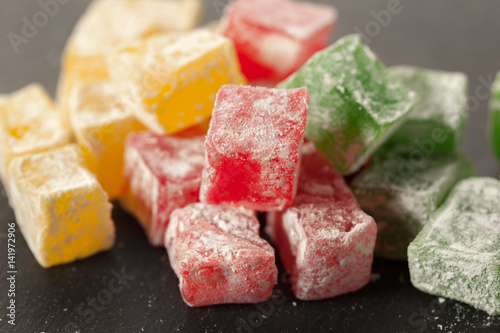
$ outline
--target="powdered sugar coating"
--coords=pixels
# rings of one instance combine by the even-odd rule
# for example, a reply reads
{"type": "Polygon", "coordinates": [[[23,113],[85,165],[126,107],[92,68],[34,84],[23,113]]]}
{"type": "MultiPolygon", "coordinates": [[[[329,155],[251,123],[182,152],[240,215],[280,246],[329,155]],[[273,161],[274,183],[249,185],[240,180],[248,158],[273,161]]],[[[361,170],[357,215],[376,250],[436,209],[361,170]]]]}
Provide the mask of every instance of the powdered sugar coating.
{"type": "Polygon", "coordinates": [[[93,2],[76,27],[72,38],[69,44],[69,49],[73,52],[87,56],[97,54],[104,54],[108,51],[121,45],[161,31],[185,31],[194,28],[200,16],[201,0],[178,0],[174,1],[152,0],[99,0],[93,2]]]}
{"type": "Polygon", "coordinates": [[[284,90],[226,85],[221,88],[218,94],[211,124],[206,141],[206,166],[204,170],[200,197],[203,202],[218,203],[225,202],[243,206],[249,209],[262,210],[279,210],[290,205],[296,192],[295,184],[299,162],[299,149],[302,143],[308,106],[308,94],[307,89],[284,90]]]}
{"type": "Polygon", "coordinates": [[[245,20],[263,28],[271,30],[279,31],[288,35],[292,38],[306,40],[314,37],[315,33],[322,30],[326,26],[330,25],[336,19],[337,15],[335,9],[331,6],[294,1],[284,0],[240,0],[233,3],[229,6],[228,11],[233,11],[245,20]]]}
{"type": "Polygon", "coordinates": [[[275,266],[274,250],[269,244],[259,237],[259,224],[253,211],[240,208],[217,206],[198,203],[189,205],[182,209],[177,209],[172,213],[170,223],[165,236],[165,243],[169,256],[171,266],[179,278],[181,293],[186,303],[191,306],[199,306],[223,303],[254,303],[266,300],[270,297],[274,285],[277,279],[277,270],[275,266]]]}
{"type": "Polygon", "coordinates": [[[45,151],[65,145],[70,142],[70,130],[64,126],[60,116],[51,99],[41,85],[35,83],[29,85],[24,88],[9,95],[4,95],[0,101],[0,176],[5,180],[5,174],[8,161],[13,157],[27,154],[31,154],[45,151]]]}
{"type": "Polygon", "coordinates": [[[176,33],[157,35],[124,47],[110,54],[108,58],[109,71],[113,80],[123,92],[127,105],[139,120],[151,130],[161,134],[173,134],[198,124],[210,118],[216,93],[222,85],[230,83],[237,84],[245,82],[240,72],[233,45],[230,40],[208,29],[199,29],[188,33],[176,33]]]}
{"type": "Polygon", "coordinates": [[[406,66],[397,66],[389,69],[389,76],[399,81],[418,94],[419,100],[404,124],[389,140],[396,143],[407,142],[412,142],[416,139],[424,140],[432,137],[432,132],[437,128],[443,131],[446,136],[444,142],[436,142],[437,147],[449,151],[459,151],[462,140],[468,108],[467,101],[468,79],[464,73],[438,71],[406,66]]]}
{"type": "Polygon", "coordinates": [[[367,158],[401,126],[416,101],[416,96],[397,81],[390,79],[385,68],[369,48],[363,45],[359,35],[350,35],[339,40],[332,46],[315,54],[301,69],[279,85],[280,88],[309,87],[311,100],[306,129],[307,136],[329,160],[340,173],[347,174],[355,172],[366,162],[367,158]]]}
{"type": "Polygon", "coordinates": [[[375,154],[370,165],[355,178],[351,185],[354,194],[359,201],[362,209],[376,220],[378,228],[377,243],[375,249],[375,255],[383,258],[399,260],[406,260],[408,246],[421,230],[431,215],[442,203],[455,184],[463,179],[474,175],[472,163],[468,158],[461,154],[437,152],[428,156],[416,155],[417,150],[410,146],[403,145],[389,149],[382,149],[375,154]],[[418,163],[409,162],[418,159],[418,163]]]}
{"type": "Polygon", "coordinates": [[[115,85],[108,81],[99,81],[90,83],[86,82],[78,85],[73,88],[69,103],[69,109],[72,125],[80,129],[84,129],[109,125],[116,123],[132,116],[130,112],[125,106],[115,85]]]}
{"type": "Polygon", "coordinates": [[[275,241],[286,269],[291,275],[293,291],[297,298],[307,300],[327,298],[359,289],[369,282],[376,234],[376,227],[373,219],[361,211],[351,192],[341,177],[317,151],[311,150],[312,143],[308,143],[303,151],[303,159],[297,195],[292,206],[281,213],[269,213],[266,230],[275,241]]]}
{"type": "MultiPolygon", "coordinates": [[[[68,105],[68,99],[74,86],[80,82],[85,81],[91,82],[111,79],[106,57],[117,48],[136,42],[155,34],[162,33],[189,31],[194,28],[200,20],[203,4],[203,0],[96,0],[91,3],[74,28],[65,48],[62,67],[57,94],[58,103],[62,111],[66,112],[68,105]]],[[[66,117],[65,122],[69,123],[69,118],[66,117]]]]}
{"type": "Polygon", "coordinates": [[[8,173],[9,201],[15,213],[17,222],[33,254],[41,266],[46,267],[62,264],[87,257],[97,252],[108,249],[113,245],[115,237],[115,230],[111,217],[112,205],[108,202],[108,198],[93,174],[84,167],[80,149],[74,144],[70,144],[44,152],[14,157],[9,164],[8,173]]]}
{"type": "Polygon", "coordinates": [[[84,168],[83,160],[80,149],[75,144],[70,144],[50,151],[25,156],[24,158],[19,158],[16,163],[12,164],[9,171],[12,174],[16,174],[19,179],[16,180],[22,188],[38,195],[49,195],[60,192],[66,192],[80,188],[93,187],[97,186],[96,179],[94,175],[84,168]]]}
{"type": "Polygon", "coordinates": [[[125,175],[128,185],[127,191],[121,201],[122,205],[137,218],[145,230],[152,245],[162,247],[166,228],[169,222],[170,215],[174,209],[183,207],[188,204],[198,201],[201,176],[204,165],[204,135],[190,138],[181,138],[160,135],[150,132],[131,133],[127,138],[125,150],[125,175]]]}
{"type": "Polygon", "coordinates": [[[117,90],[115,85],[108,81],[100,81],[96,82],[81,82],[73,87],[69,101],[68,112],[76,141],[82,149],[86,167],[96,175],[101,185],[112,200],[119,198],[123,193],[125,186],[123,175],[123,166],[124,144],[126,136],[131,132],[145,130],[144,126],[138,122],[127,107],[122,99],[122,95],[117,90]]]}
{"type": "Polygon", "coordinates": [[[456,186],[440,209],[432,216],[427,224],[408,249],[408,257],[412,282],[414,286],[426,292],[459,300],[474,306],[493,315],[500,315],[500,296],[498,292],[500,285],[500,277],[498,273],[500,266],[500,211],[498,203],[500,198],[500,182],[494,179],[486,178],[471,178],[461,182],[456,186]]]}
{"type": "Polygon", "coordinates": [[[222,33],[234,41],[242,66],[243,73],[250,79],[261,79],[266,78],[279,81],[295,71],[303,65],[312,54],[325,46],[337,20],[337,13],[333,7],[296,1],[282,0],[240,0],[232,3],[228,6],[222,21],[222,33]]]}
{"type": "MultiPolygon", "coordinates": [[[[163,98],[167,99],[174,91],[174,87],[182,82],[174,82],[177,80],[175,73],[196,60],[202,58],[208,53],[224,47],[229,41],[225,38],[206,29],[200,29],[189,33],[176,33],[157,35],[124,47],[113,53],[109,59],[111,74],[117,83],[139,84],[139,87],[132,87],[137,91],[131,91],[133,98],[136,94],[145,99],[152,99],[161,94],[165,84],[172,84],[171,89],[165,89],[163,98]],[[131,75],[132,80],[128,82],[121,81],[125,75],[131,75]]],[[[210,59],[211,63],[206,65],[199,75],[209,78],[211,70],[216,66],[215,59],[210,59]]]]}

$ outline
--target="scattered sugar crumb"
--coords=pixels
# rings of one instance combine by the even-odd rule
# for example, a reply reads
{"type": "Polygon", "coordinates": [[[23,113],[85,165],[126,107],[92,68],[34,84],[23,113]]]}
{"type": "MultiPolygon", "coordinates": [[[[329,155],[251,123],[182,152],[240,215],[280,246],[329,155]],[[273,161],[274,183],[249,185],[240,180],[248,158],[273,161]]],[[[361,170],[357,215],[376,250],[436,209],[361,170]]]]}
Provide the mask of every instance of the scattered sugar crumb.
{"type": "Polygon", "coordinates": [[[292,304],[294,307],[298,305],[297,304],[294,300],[294,302],[292,302],[292,304]]]}

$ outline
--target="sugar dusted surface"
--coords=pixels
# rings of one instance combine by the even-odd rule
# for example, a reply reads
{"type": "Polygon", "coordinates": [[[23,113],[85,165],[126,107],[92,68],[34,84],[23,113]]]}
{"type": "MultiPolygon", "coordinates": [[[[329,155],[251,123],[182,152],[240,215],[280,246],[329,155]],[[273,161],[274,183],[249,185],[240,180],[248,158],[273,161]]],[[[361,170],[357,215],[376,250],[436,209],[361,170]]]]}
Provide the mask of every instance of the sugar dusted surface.
{"type": "Polygon", "coordinates": [[[186,206],[173,212],[170,223],[165,236],[165,241],[172,268],[180,278],[180,288],[184,299],[190,306],[198,306],[222,303],[252,303],[267,300],[270,296],[277,279],[277,270],[274,263],[274,250],[269,244],[259,237],[259,224],[254,212],[241,208],[208,205],[198,203],[186,206]]]}
{"type": "Polygon", "coordinates": [[[204,165],[204,136],[199,136],[191,138],[181,138],[170,136],[164,136],[149,132],[140,132],[136,134],[132,134],[128,140],[141,155],[146,165],[157,178],[161,181],[167,180],[174,183],[180,183],[201,177],[201,171],[204,165]]]}
{"type": "Polygon", "coordinates": [[[303,91],[297,90],[282,90],[263,88],[249,88],[232,85],[226,85],[219,92],[209,134],[209,138],[220,153],[229,156],[236,156],[243,151],[248,153],[248,159],[260,159],[271,160],[275,158],[286,158],[298,150],[300,142],[290,142],[290,137],[299,136],[303,132],[304,114],[307,109],[307,100],[303,91]]]}
{"type": "Polygon", "coordinates": [[[227,8],[221,23],[221,33],[233,41],[239,57],[242,71],[251,82],[258,82],[261,78],[276,83],[282,80],[297,70],[317,51],[325,47],[337,20],[337,13],[333,7],[296,1],[280,0],[240,0],[232,3],[227,8]]]}
{"type": "Polygon", "coordinates": [[[471,161],[466,157],[460,154],[446,153],[440,152],[421,158],[417,164],[409,164],[415,151],[412,146],[398,146],[397,148],[383,149],[374,156],[370,165],[357,176],[352,183],[351,187],[363,210],[375,218],[379,230],[375,252],[377,256],[391,259],[404,260],[407,256],[407,248],[410,243],[427,222],[430,216],[441,204],[455,184],[464,178],[474,176],[474,171],[471,161]]]}
{"type": "Polygon", "coordinates": [[[206,142],[207,152],[207,165],[204,171],[200,196],[203,201],[214,203],[229,202],[252,209],[265,210],[282,209],[290,204],[295,191],[295,184],[299,158],[299,150],[302,143],[308,106],[308,89],[283,90],[226,85],[218,92],[215,108],[206,142]]]}
{"type": "Polygon", "coordinates": [[[97,127],[114,123],[132,116],[124,104],[123,100],[119,98],[120,95],[113,83],[106,81],[101,82],[83,83],[72,89],[72,94],[69,103],[73,126],[81,128],[86,128],[97,127]]]}
{"type": "Polygon", "coordinates": [[[48,195],[54,193],[73,190],[73,189],[97,187],[99,186],[95,176],[84,167],[80,149],[74,144],[71,144],[46,152],[39,153],[16,158],[10,165],[10,173],[14,181],[23,183],[22,187],[27,189],[38,195],[48,195]]]}
{"type": "Polygon", "coordinates": [[[458,154],[438,153],[422,158],[418,164],[414,165],[408,175],[401,172],[404,161],[410,161],[413,151],[403,146],[386,151],[380,151],[374,158],[374,162],[354,180],[352,186],[361,195],[382,193],[391,194],[398,197],[402,206],[413,209],[417,213],[426,207],[420,207],[422,200],[431,199],[436,206],[443,200],[443,193],[447,193],[454,183],[454,174],[458,179],[473,174],[472,166],[470,160],[463,155],[458,154]]]}
{"type": "Polygon", "coordinates": [[[302,160],[297,193],[304,196],[323,197],[334,201],[338,204],[344,204],[348,206],[359,207],[357,202],[348,186],[346,184],[344,179],[318,151],[312,142],[308,142],[303,144],[301,151],[302,153],[302,160]]]}
{"type": "Polygon", "coordinates": [[[163,134],[173,134],[192,126],[209,118],[212,112],[216,93],[223,84],[230,83],[239,84],[246,81],[241,74],[232,43],[226,38],[207,29],[201,29],[186,33],[180,33],[154,36],[119,50],[109,55],[108,62],[110,74],[113,79],[120,87],[128,106],[139,120],[151,130],[163,134]]]}
{"type": "Polygon", "coordinates": [[[500,211],[498,203],[500,199],[500,181],[486,178],[474,178],[460,182],[450,195],[443,208],[435,216],[426,238],[424,240],[428,246],[434,245],[448,247],[459,251],[486,254],[500,254],[500,211]]]}
{"type": "Polygon", "coordinates": [[[32,84],[12,94],[3,96],[3,103],[0,103],[0,117],[1,121],[0,136],[5,150],[1,153],[15,155],[38,152],[61,146],[69,142],[69,131],[64,126],[57,111],[50,98],[43,88],[38,84],[32,84]]]}
{"type": "Polygon", "coordinates": [[[268,213],[268,223],[266,230],[276,243],[285,267],[291,274],[294,294],[299,298],[307,300],[327,298],[359,289],[369,281],[376,233],[376,227],[373,219],[361,211],[356,201],[343,179],[315,149],[312,143],[307,143],[302,150],[303,157],[297,195],[292,206],[282,213],[268,213]]]}
{"type": "Polygon", "coordinates": [[[448,72],[423,69],[407,66],[397,66],[389,69],[390,76],[402,82],[418,94],[419,100],[407,121],[416,120],[427,120],[431,119],[452,129],[456,129],[460,128],[467,114],[467,85],[468,81],[467,77],[464,73],[454,72],[448,72]]]}
{"type": "MultiPolygon", "coordinates": [[[[229,43],[228,39],[207,29],[200,29],[192,32],[184,33],[175,33],[153,36],[143,41],[121,48],[116,54],[119,62],[124,65],[127,71],[121,73],[124,68],[111,66],[111,71],[115,70],[114,74],[115,81],[119,82],[123,77],[124,73],[135,75],[136,82],[140,84],[140,91],[135,91],[136,94],[140,94],[145,98],[153,98],[157,96],[174,73],[178,71],[187,65],[211,52],[224,47],[229,43]]],[[[198,75],[209,77],[211,71],[216,64],[214,62],[211,66],[207,65],[207,71],[198,75]]],[[[115,61],[114,57],[110,57],[110,61],[115,61]]],[[[171,82],[171,86],[175,86],[176,82],[171,82]]]]}
{"type": "MultiPolygon", "coordinates": [[[[358,35],[348,35],[326,49],[317,53],[299,72],[280,85],[285,88],[293,85],[295,77],[311,90],[311,108],[323,107],[323,101],[327,101],[329,97],[325,94],[333,92],[340,97],[353,103],[369,115],[378,124],[383,125],[391,123],[405,115],[413,104],[414,97],[402,86],[396,82],[389,80],[382,65],[370,49],[363,45],[358,35]]],[[[333,124],[338,124],[346,111],[336,110],[336,112],[325,112],[321,114],[325,117],[333,117],[322,120],[332,120],[333,124]]]]}
{"type": "Polygon", "coordinates": [[[80,150],[75,144],[71,144],[45,152],[13,158],[9,166],[9,201],[14,210],[17,222],[33,254],[41,266],[46,267],[62,264],[85,258],[98,252],[111,248],[115,238],[115,230],[111,217],[112,205],[108,202],[108,198],[93,174],[84,167],[80,150]]]}
{"type": "Polygon", "coordinates": [[[229,11],[233,11],[239,15],[244,20],[249,21],[262,28],[276,31],[280,31],[295,39],[304,40],[314,38],[314,35],[329,25],[337,19],[337,13],[333,7],[324,5],[314,4],[296,1],[280,0],[239,0],[231,4],[229,11]]]}
{"type": "MultiPolygon", "coordinates": [[[[193,256],[200,259],[208,257],[230,262],[241,253],[241,249],[242,243],[247,246],[258,248],[262,247],[268,251],[271,249],[270,245],[259,237],[259,225],[254,212],[241,208],[227,208],[197,203],[176,211],[172,217],[172,227],[167,229],[166,240],[167,247],[175,241],[175,238],[186,232],[190,232],[189,238],[199,240],[198,242],[188,243],[183,243],[179,242],[176,248],[166,248],[170,251],[174,251],[174,256],[186,257],[193,256]]],[[[173,269],[178,274],[181,266],[173,265],[173,269]]]]}
{"type": "Polygon", "coordinates": [[[349,174],[359,169],[373,151],[381,145],[402,123],[409,114],[416,98],[414,93],[409,91],[399,83],[390,79],[384,67],[369,48],[363,45],[359,35],[352,35],[342,38],[330,47],[316,53],[301,69],[279,85],[280,88],[308,87],[310,91],[310,107],[306,130],[306,134],[329,159],[342,174],[349,174]]]}
{"type": "MultiPolygon", "coordinates": [[[[186,33],[176,33],[153,36],[147,39],[141,49],[137,49],[135,54],[130,54],[131,57],[137,57],[144,62],[143,66],[147,68],[153,68],[154,63],[160,61],[166,64],[165,69],[172,72],[182,67],[205,54],[209,51],[216,49],[227,43],[227,39],[207,29],[201,29],[186,33]]],[[[135,47],[131,46],[132,50],[135,47]]]]}
{"type": "Polygon", "coordinates": [[[170,215],[174,209],[180,208],[199,200],[199,191],[201,180],[201,175],[204,165],[204,136],[198,136],[187,138],[160,135],[147,131],[130,134],[127,139],[125,153],[125,178],[128,184],[126,194],[122,197],[121,205],[139,220],[153,246],[163,246],[165,231],[169,223],[170,215]]]}
{"type": "Polygon", "coordinates": [[[145,0],[138,1],[134,0],[98,0],[93,3],[77,26],[70,45],[72,51],[82,55],[102,54],[124,43],[136,40],[151,34],[163,31],[182,31],[192,29],[197,23],[200,16],[202,0],[187,0],[167,1],[145,0]]]}
{"type": "Polygon", "coordinates": [[[500,286],[500,279],[498,272],[500,265],[500,227],[500,212],[498,202],[500,195],[500,183],[497,179],[485,178],[470,178],[459,183],[451,193],[443,205],[431,218],[429,222],[408,249],[408,257],[412,283],[415,287],[429,293],[459,300],[494,315],[500,314],[500,297],[498,293],[500,286]]]}

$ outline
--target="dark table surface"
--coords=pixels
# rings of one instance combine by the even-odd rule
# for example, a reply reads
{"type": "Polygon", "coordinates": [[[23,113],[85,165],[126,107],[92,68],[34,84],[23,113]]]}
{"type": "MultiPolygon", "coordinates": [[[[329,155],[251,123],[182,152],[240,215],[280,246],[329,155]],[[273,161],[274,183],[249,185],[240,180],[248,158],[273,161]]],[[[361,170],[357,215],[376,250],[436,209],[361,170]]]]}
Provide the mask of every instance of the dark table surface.
{"type": "MultiPolygon", "coordinates": [[[[16,327],[7,324],[7,223],[15,220],[3,191],[0,197],[0,291],[0,332],[64,332],[66,326],[70,331],[93,332],[243,332],[435,332],[500,332],[500,317],[492,317],[465,304],[424,294],[411,286],[406,262],[374,261],[372,281],[362,290],[324,301],[302,302],[294,298],[280,262],[279,284],[271,301],[254,305],[223,305],[191,309],[183,303],[177,285],[178,281],[170,267],[165,250],[151,248],[137,223],[116,205],[113,215],[117,228],[117,242],[112,250],[81,261],[49,269],[43,269],[35,261],[19,231],[16,235],[16,327]],[[119,292],[111,293],[108,282],[121,274],[123,287],[119,292]]],[[[433,0],[400,0],[400,12],[381,23],[376,23],[374,14],[387,8],[394,0],[336,1],[321,1],[334,4],[340,12],[340,20],[332,41],[355,30],[368,31],[369,44],[387,65],[406,64],[467,73],[470,80],[469,98],[471,109],[463,150],[473,157],[478,175],[498,177],[499,165],[491,155],[487,134],[487,93],[492,78],[500,68],[500,44],[498,40],[500,5],[499,1],[433,0]]],[[[20,33],[24,17],[31,19],[41,8],[34,0],[1,0],[0,5],[0,93],[9,93],[35,81],[41,82],[53,95],[57,84],[61,52],[74,24],[90,0],[68,1],[28,43],[21,45],[18,53],[14,52],[7,37],[8,32],[20,33]]],[[[231,0],[207,0],[204,22],[210,21],[220,16],[220,5],[231,0]]]]}

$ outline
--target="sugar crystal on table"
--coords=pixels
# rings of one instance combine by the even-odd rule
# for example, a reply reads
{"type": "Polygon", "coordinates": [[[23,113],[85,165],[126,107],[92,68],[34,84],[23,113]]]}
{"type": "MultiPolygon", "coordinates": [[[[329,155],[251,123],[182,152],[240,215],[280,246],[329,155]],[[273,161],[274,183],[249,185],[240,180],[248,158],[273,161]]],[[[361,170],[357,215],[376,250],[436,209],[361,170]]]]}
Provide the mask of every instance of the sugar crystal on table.
{"type": "Polygon", "coordinates": [[[468,78],[464,73],[439,71],[406,66],[389,67],[389,76],[399,81],[418,94],[419,99],[406,121],[391,137],[388,141],[387,145],[412,144],[421,149],[431,152],[435,150],[455,152],[459,150],[464,133],[465,122],[467,117],[467,94],[468,78]]]}
{"type": "Polygon", "coordinates": [[[471,305],[492,315],[500,315],[500,204],[500,181],[490,178],[471,178],[462,181],[454,188],[444,203],[436,213],[432,215],[424,228],[408,248],[408,259],[412,284],[417,288],[428,293],[451,298],[471,305]]]}
{"type": "Polygon", "coordinates": [[[82,150],[86,167],[95,174],[101,185],[111,199],[115,199],[122,195],[125,189],[125,180],[123,176],[123,164],[124,142],[126,137],[130,132],[144,130],[144,126],[137,121],[126,107],[121,97],[113,85],[109,81],[76,84],[69,99],[69,113],[76,140],[82,150]]]}
{"type": "Polygon", "coordinates": [[[109,202],[107,196],[93,174],[84,167],[81,152],[77,145],[71,144],[50,151],[16,157],[10,162],[8,170],[9,194],[10,203],[14,210],[17,223],[27,243],[36,259],[41,266],[46,267],[67,263],[90,256],[101,251],[110,249],[114,243],[115,235],[115,230],[111,215],[112,206],[109,202]]]}
{"type": "Polygon", "coordinates": [[[329,37],[332,32],[337,20],[337,11],[331,6],[288,0],[239,0],[232,2],[227,8],[221,26],[222,33],[234,42],[242,68],[243,73],[249,80],[268,79],[275,81],[280,81],[297,70],[317,51],[327,46],[329,37]]]}
{"type": "Polygon", "coordinates": [[[343,179],[314,147],[311,142],[304,145],[302,162],[297,194],[292,206],[283,212],[268,213],[266,230],[275,243],[286,270],[290,273],[293,291],[296,297],[303,300],[314,300],[332,297],[360,289],[369,282],[377,229],[373,219],[361,211],[354,197],[343,179]]]}
{"type": "Polygon", "coordinates": [[[70,142],[71,129],[65,126],[61,118],[50,97],[41,85],[35,83],[27,86],[11,94],[0,96],[0,179],[7,188],[7,184],[6,169],[9,162],[13,157],[41,152],[60,147],[70,142]]]}
{"type": "Polygon", "coordinates": [[[230,40],[207,29],[200,29],[193,32],[157,35],[122,48],[108,56],[109,70],[114,81],[119,87],[127,101],[127,105],[139,120],[150,129],[160,134],[173,134],[204,122],[211,117],[216,95],[223,84],[243,84],[245,80],[241,73],[233,44],[230,40]]]}
{"type": "Polygon", "coordinates": [[[121,200],[122,206],[138,219],[145,231],[151,244],[158,247],[163,245],[165,231],[168,225],[172,211],[199,200],[199,192],[204,161],[205,150],[204,145],[204,136],[198,136],[190,138],[179,138],[171,136],[164,136],[145,131],[128,135],[125,146],[124,163],[124,175],[127,184],[125,193],[121,200]]]}
{"type": "Polygon", "coordinates": [[[78,82],[105,80],[110,78],[107,66],[106,57],[109,52],[122,45],[143,39],[155,33],[177,31],[185,31],[193,29],[200,20],[203,2],[199,0],[95,0],[89,7],[77,24],[70,37],[64,52],[57,99],[62,112],[67,116],[68,100],[72,89],[78,82]]]}
{"type": "Polygon", "coordinates": [[[461,154],[455,153],[436,152],[430,155],[424,155],[421,151],[415,150],[414,146],[403,145],[389,149],[383,149],[375,154],[370,165],[357,176],[351,184],[351,188],[361,207],[365,212],[374,218],[377,223],[378,231],[375,249],[375,256],[398,260],[406,260],[408,246],[421,230],[431,215],[442,203],[455,184],[463,179],[474,175],[474,169],[470,159],[461,154]]]}
{"type": "Polygon", "coordinates": [[[416,100],[415,94],[389,76],[385,68],[368,47],[363,45],[359,35],[349,35],[339,40],[333,45],[324,50],[317,52],[301,69],[279,85],[279,88],[289,88],[308,87],[310,94],[310,108],[307,121],[306,135],[327,158],[341,174],[349,174],[358,170],[372,153],[390,137],[404,122],[416,100]]]}
{"type": "Polygon", "coordinates": [[[201,201],[213,204],[228,203],[250,209],[264,211],[280,210],[291,205],[296,191],[296,185],[300,156],[299,152],[303,139],[309,100],[309,95],[306,88],[286,90],[225,85],[218,93],[211,123],[206,142],[206,165],[204,169],[200,194],[201,201]]]}
{"type": "Polygon", "coordinates": [[[201,306],[224,303],[256,303],[268,300],[277,281],[277,271],[274,250],[266,241],[259,237],[259,223],[254,212],[243,208],[196,203],[174,211],[171,218],[165,237],[165,243],[172,268],[179,278],[179,286],[184,301],[191,306],[201,306]]]}

